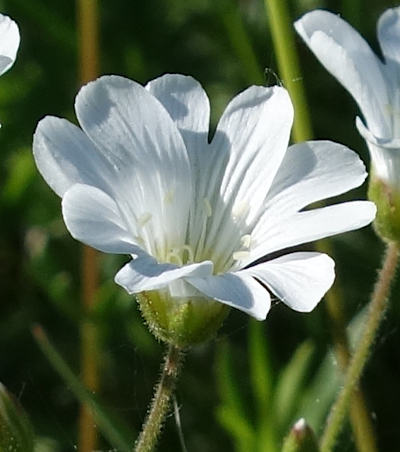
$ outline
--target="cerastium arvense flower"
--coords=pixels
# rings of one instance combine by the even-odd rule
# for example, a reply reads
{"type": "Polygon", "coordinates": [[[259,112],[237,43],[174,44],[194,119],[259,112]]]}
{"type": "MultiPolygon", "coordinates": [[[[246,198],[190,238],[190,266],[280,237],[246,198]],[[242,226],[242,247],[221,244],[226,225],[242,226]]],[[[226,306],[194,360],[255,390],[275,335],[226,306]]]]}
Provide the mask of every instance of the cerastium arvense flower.
{"type": "Polygon", "coordinates": [[[378,38],[383,55],[383,61],[376,55],[359,33],[339,16],[327,11],[317,10],[308,13],[296,22],[295,26],[298,32],[321,62],[343,85],[357,102],[366,123],[357,117],[356,121],[357,128],[366,141],[371,155],[372,167],[369,196],[377,204],[378,212],[375,225],[378,233],[386,240],[400,242],[400,91],[399,87],[400,77],[400,7],[385,10],[377,24],[378,38]]]}
{"type": "Polygon", "coordinates": [[[365,167],[356,154],[341,145],[326,141],[308,142],[287,147],[294,112],[288,95],[284,88],[252,86],[234,98],[227,107],[211,140],[209,134],[209,100],[198,82],[187,76],[167,74],[150,82],[145,87],[119,76],[105,76],[83,87],[76,98],[75,108],[81,129],[61,118],[47,117],[40,122],[35,133],[33,147],[36,163],[45,180],[62,199],[62,210],[66,226],[75,238],[104,252],[130,254],[133,258],[116,275],[115,280],[130,293],[137,294],[142,311],[153,332],[162,339],[179,346],[186,346],[203,340],[216,331],[230,307],[235,307],[260,320],[265,318],[270,308],[272,293],[293,309],[304,312],[311,311],[334,281],[334,262],[328,255],[314,252],[289,252],[273,259],[266,258],[272,253],[307,242],[364,226],[374,219],[375,207],[370,201],[355,201],[304,211],[311,203],[340,194],[360,185],[366,177],[365,167]]]}
{"type": "Polygon", "coordinates": [[[209,104],[207,96],[197,81],[187,76],[167,74],[144,86],[118,76],[105,76],[83,87],[76,98],[75,109],[81,129],[63,119],[48,116],[40,122],[35,133],[33,147],[36,163],[45,180],[62,199],[62,209],[65,223],[73,237],[103,252],[129,254],[133,258],[116,274],[115,281],[137,297],[142,312],[150,328],[157,337],[169,343],[163,373],[145,424],[136,445],[136,451],[151,451],[155,445],[177,377],[182,349],[210,338],[217,330],[232,306],[260,320],[265,318],[271,306],[271,293],[295,310],[307,312],[312,310],[334,281],[334,261],[325,254],[314,252],[287,252],[271,259],[271,254],[313,240],[361,227],[372,221],[375,215],[375,204],[365,201],[355,201],[309,210],[304,209],[316,201],[338,195],[362,184],[366,176],[364,165],[354,152],[341,145],[326,141],[309,142],[287,147],[294,113],[287,91],[280,87],[252,86],[233,99],[226,108],[211,139],[209,131],[209,104]]]}

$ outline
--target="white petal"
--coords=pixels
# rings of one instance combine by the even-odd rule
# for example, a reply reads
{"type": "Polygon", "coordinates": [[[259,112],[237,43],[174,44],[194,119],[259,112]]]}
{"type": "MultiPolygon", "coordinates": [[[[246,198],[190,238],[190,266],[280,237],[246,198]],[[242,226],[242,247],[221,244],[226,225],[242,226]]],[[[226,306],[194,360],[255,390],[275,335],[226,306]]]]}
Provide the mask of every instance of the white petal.
{"type": "Polygon", "coordinates": [[[0,14],[0,75],[6,72],[13,64],[15,60],[20,41],[20,36],[18,27],[16,23],[11,19],[7,16],[0,14]]]}
{"type": "Polygon", "coordinates": [[[293,108],[287,91],[280,87],[267,88],[258,86],[252,86],[234,98],[229,104],[219,122],[212,143],[213,151],[227,156],[228,161],[221,189],[221,193],[226,204],[234,198],[236,206],[247,202],[254,216],[262,204],[286,151],[293,119],[293,108]]]}
{"type": "Polygon", "coordinates": [[[205,249],[213,249],[217,255],[231,254],[231,247],[237,247],[240,236],[246,233],[232,224],[232,216],[237,224],[250,225],[264,210],[264,203],[271,183],[286,152],[293,118],[293,108],[287,91],[279,87],[268,88],[252,86],[234,98],[228,106],[219,123],[211,145],[214,157],[205,198],[212,199],[213,214],[212,222],[207,232],[205,249]]]}
{"type": "Polygon", "coordinates": [[[210,109],[208,97],[199,82],[191,77],[178,74],[168,74],[153,80],[146,85],[146,89],[160,101],[176,124],[184,140],[189,156],[193,153],[202,152],[208,144],[208,137],[210,114],[210,109]]]}
{"type": "Polygon", "coordinates": [[[251,251],[248,259],[242,263],[242,268],[258,259],[271,253],[277,251],[290,247],[360,228],[372,222],[375,217],[376,212],[376,208],[374,203],[366,201],[353,201],[303,212],[297,213],[292,216],[285,218],[272,218],[269,224],[258,225],[252,236],[255,246],[251,251]]]}
{"type": "Polygon", "coordinates": [[[105,158],[95,147],[85,134],[76,126],[64,119],[48,116],[40,121],[35,132],[33,142],[33,152],[37,167],[49,186],[61,197],[73,184],[80,183],[96,186],[107,191],[113,184],[115,172],[105,158]]]}
{"type": "Polygon", "coordinates": [[[238,309],[252,316],[258,320],[264,320],[270,308],[270,296],[267,290],[251,277],[241,273],[228,273],[221,275],[211,276],[203,278],[186,278],[186,281],[192,285],[198,290],[207,296],[230,306],[238,309]]]}
{"type": "Polygon", "coordinates": [[[288,150],[270,189],[265,207],[265,216],[278,215],[289,215],[301,209],[314,202],[344,193],[362,184],[367,175],[364,165],[356,153],[342,145],[328,141],[311,141],[291,146],[288,150]]]}
{"type": "Polygon", "coordinates": [[[209,145],[208,140],[210,113],[209,100],[201,85],[193,77],[176,74],[167,74],[148,83],[146,87],[163,105],[168,112],[178,128],[182,136],[186,146],[191,166],[191,177],[193,185],[188,242],[193,243],[198,243],[203,230],[204,219],[207,214],[206,210],[209,205],[211,211],[215,212],[218,208],[214,203],[214,199],[210,194],[210,186],[219,188],[221,183],[225,168],[219,161],[220,155],[213,151],[209,145]]]}
{"type": "Polygon", "coordinates": [[[105,193],[97,188],[86,185],[76,184],[65,193],[62,202],[63,217],[66,225],[72,236],[76,239],[103,252],[110,253],[129,254],[138,252],[138,248],[134,243],[121,217],[116,203],[105,193]]]}
{"type": "Polygon", "coordinates": [[[347,23],[338,16],[327,11],[315,10],[305,15],[295,23],[295,28],[327,70],[338,79],[354,98],[358,104],[370,128],[376,134],[382,136],[388,136],[390,132],[389,123],[386,107],[390,102],[390,95],[387,90],[385,78],[382,71],[383,66],[364,39],[347,23]]]}
{"type": "Polygon", "coordinates": [[[213,270],[213,264],[209,261],[202,262],[179,267],[173,264],[165,263],[159,263],[153,258],[147,254],[143,254],[138,257],[127,264],[119,271],[115,277],[115,282],[123,287],[129,294],[139,293],[143,291],[165,288],[171,283],[178,280],[189,276],[193,276],[202,278],[211,275],[213,270]]]}
{"type": "Polygon", "coordinates": [[[312,311],[333,283],[335,275],[334,270],[334,261],[328,256],[324,254],[311,252],[300,252],[286,255],[270,261],[253,266],[240,272],[250,275],[258,279],[270,289],[277,297],[294,310],[302,312],[308,312],[312,311]]]}
{"type": "Polygon", "coordinates": [[[388,9],[383,13],[379,19],[377,28],[378,30],[378,38],[384,55],[387,62],[394,62],[400,65],[400,50],[399,46],[400,40],[400,7],[388,9]]]}
{"type": "Polygon", "coordinates": [[[160,227],[154,231],[155,240],[164,241],[163,229],[169,231],[168,237],[171,243],[160,243],[160,247],[182,246],[185,238],[191,197],[192,184],[190,176],[190,165],[185,146],[178,129],[161,103],[142,86],[123,77],[105,76],[83,87],[77,96],[75,108],[81,126],[101,151],[113,161],[120,174],[119,179],[122,189],[127,195],[126,203],[133,213],[145,209],[153,214],[154,224],[160,227]]]}

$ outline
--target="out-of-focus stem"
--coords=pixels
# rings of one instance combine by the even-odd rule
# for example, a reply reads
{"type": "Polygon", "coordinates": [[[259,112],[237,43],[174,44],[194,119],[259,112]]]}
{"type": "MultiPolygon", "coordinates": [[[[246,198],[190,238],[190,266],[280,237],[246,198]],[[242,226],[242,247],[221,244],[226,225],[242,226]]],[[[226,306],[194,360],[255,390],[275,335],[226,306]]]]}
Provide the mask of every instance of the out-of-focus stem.
{"type": "Polygon", "coordinates": [[[398,261],[399,251],[398,245],[394,243],[390,243],[387,247],[385,259],[372,295],[367,318],[360,339],[353,356],[348,366],[343,387],[331,410],[325,430],[321,440],[321,452],[331,452],[335,444],[338,435],[343,425],[354,389],[358,384],[369,355],[371,347],[376,337],[379,326],[383,318],[387,307],[390,290],[395,274],[398,261]]]}
{"type": "MultiPolygon", "coordinates": [[[[84,246],[82,252],[82,296],[85,318],[81,327],[81,358],[82,380],[86,387],[93,392],[97,392],[99,387],[98,366],[98,350],[96,326],[90,321],[97,291],[99,277],[98,273],[97,252],[89,247],[84,246]]],[[[98,11],[97,0],[77,0],[79,44],[79,53],[80,83],[83,84],[98,77],[99,67],[98,11]]],[[[93,415],[88,405],[84,404],[81,407],[79,423],[79,452],[91,452],[96,449],[97,435],[93,415]]]]}
{"type": "MultiPolygon", "coordinates": [[[[285,0],[264,0],[268,16],[273,41],[280,73],[283,78],[284,83],[290,94],[294,107],[295,115],[293,131],[293,138],[296,143],[311,139],[313,135],[300,66],[297,55],[292,22],[285,0]]],[[[350,355],[348,341],[342,309],[342,299],[338,282],[332,288],[325,296],[326,306],[330,319],[337,358],[342,369],[347,366],[350,355]]],[[[353,396],[350,412],[350,419],[357,447],[360,452],[376,452],[377,449],[373,432],[374,431],[365,401],[361,390],[357,389],[353,396]]],[[[332,248],[328,240],[318,241],[316,247],[318,251],[328,254],[332,254],[332,248]]]]}
{"type": "Polygon", "coordinates": [[[312,137],[312,132],[311,123],[308,111],[303,83],[294,39],[293,27],[285,0],[264,0],[276,55],[279,71],[279,73],[282,77],[284,85],[289,92],[294,105],[295,115],[292,134],[295,142],[299,142],[307,140],[312,137]]]}
{"type": "Polygon", "coordinates": [[[235,52],[239,59],[246,77],[254,84],[264,84],[264,78],[262,70],[259,64],[248,34],[244,25],[239,9],[237,0],[218,0],[216,4],[220,13],[220,16],[228,37],[235,52]]]}

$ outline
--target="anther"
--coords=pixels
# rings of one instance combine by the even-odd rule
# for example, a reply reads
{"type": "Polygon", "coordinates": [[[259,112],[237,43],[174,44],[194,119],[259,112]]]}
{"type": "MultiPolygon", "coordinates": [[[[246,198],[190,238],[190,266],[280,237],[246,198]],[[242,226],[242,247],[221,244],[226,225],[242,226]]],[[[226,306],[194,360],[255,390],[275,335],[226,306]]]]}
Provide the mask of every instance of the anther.
{"type": "Polygon", "coordinates": [[[210,203],[208,199],[206,198],[203,199],[204,205],[204,206],[206,214],[207,217],[211,217],[212,213],[212,208],[210,203]]]}
{"type": "Polygon", "coordinates": [[[138,219],[138,224],[140,228],[141,228],[147,224],[151,219],[152,218],[152,214],[148,212],[144,212],[138,219]]]}
{"type": "Polygon", "coordinates": [[[240,242],[243,247],[248,249],[249,247],[250,249],[251,240],[251,236],[250,234],[246,234],[241,237],[240,242]]]}
{"type": "Polygon", "coordinates": [[[236,251],[238,252],[234,252],[232,256],[235,261],[239,261],[244,260],[248,257],[249,257],[250,253],[247,251],[236,251]]]}

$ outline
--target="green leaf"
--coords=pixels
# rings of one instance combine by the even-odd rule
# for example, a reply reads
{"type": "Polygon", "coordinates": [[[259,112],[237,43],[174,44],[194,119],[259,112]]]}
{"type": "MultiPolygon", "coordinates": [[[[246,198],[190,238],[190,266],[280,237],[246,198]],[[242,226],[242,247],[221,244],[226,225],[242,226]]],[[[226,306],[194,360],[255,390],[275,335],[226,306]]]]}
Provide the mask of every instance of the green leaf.
{"type": "Polygon", "coordinates": [[[314,348],[311,342],[307,341],[301,344],[296,350],[292,358],[283,370],[278,379],[273,406],[274,415],[281,431],[288,428],[288,424],[292,421],[300,394],[303,388],[306,375],[309,368],[314,348]]]}
{"type": "Polygon", "coordinates": [[[221,403],[217,410],[216,414],[219,421],[232,436],[235,443],[235,447],[238,452],[245,452],[249,450],[254,450],[255,434],[254,428],[249,419],[247,419],[242,400],[240,387],[235,379],[232,364],[232,359],[229,345],[223,342],[219,347],[217,353],[217,365],[216,372],[218,391],[221,399],[221,403]]]}
{"type": "Polygon", "coordinates": [[[12,397],[0,382],[0,451],[9,452],[33,452],[34,438],[33,429],[29,419],[16,400],[12,397]]]}

